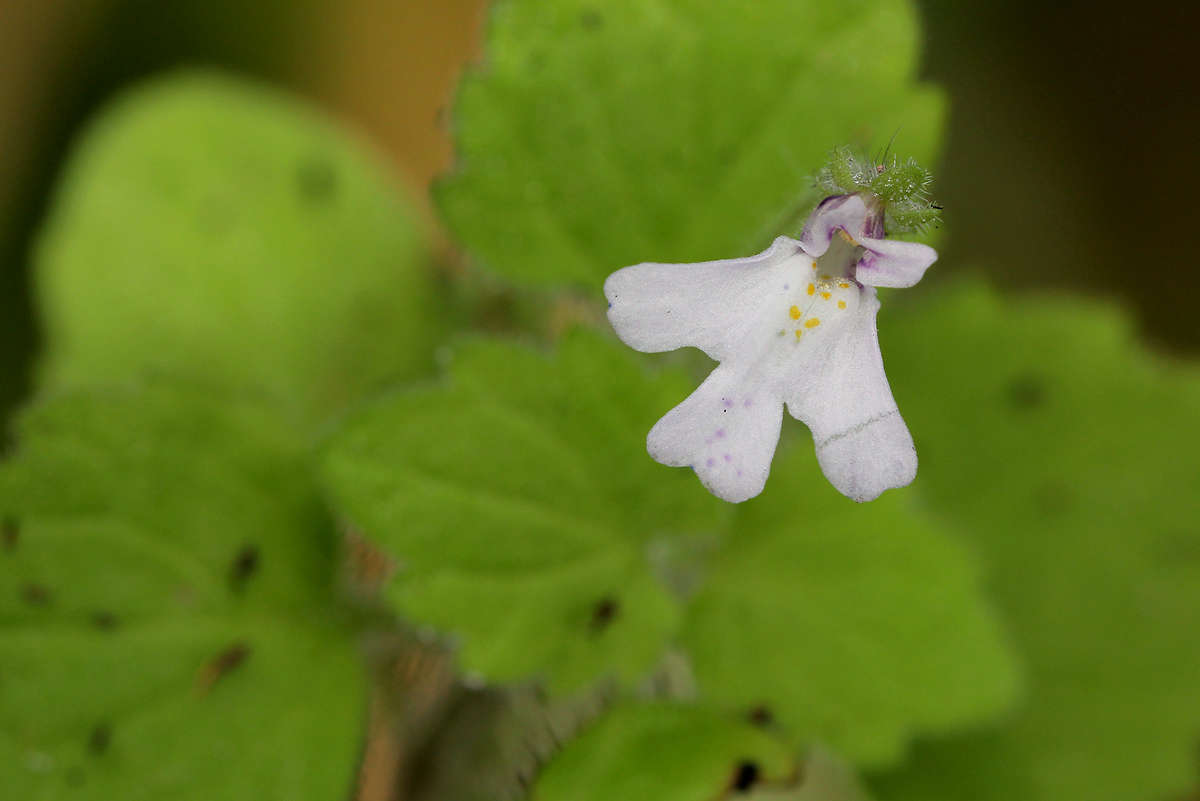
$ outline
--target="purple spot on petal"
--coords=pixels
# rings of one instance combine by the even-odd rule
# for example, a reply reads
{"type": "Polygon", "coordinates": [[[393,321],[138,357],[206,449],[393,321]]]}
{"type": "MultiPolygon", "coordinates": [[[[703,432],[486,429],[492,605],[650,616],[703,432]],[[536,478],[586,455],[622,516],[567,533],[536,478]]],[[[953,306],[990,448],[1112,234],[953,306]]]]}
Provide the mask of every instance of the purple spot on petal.
{"type": "Polygon", "coordinates": [[[738,469],[736,474],[737,474],[738,477],[741,477],[743,475],[743,471],[740,469],[738,469]]]}
{"type": "Polygon", "coordinates": [[[784,291],[785,290],[788,290],[790,287],[790,285],[785,283],[783,286],[784,291]]]}
{"type": "Polygon", "coordinates": [[[732,457],[730,453],[725,453],[723,458],[727,463],[732,461],[732,457]]]}
{"type": "Polygon", "coordinates": [[[706,466],[712,468],[715,464],[715,459],[711,458],[708,458],[706,462],[706,466]]]}
{"type": "Polygon", "coordinates": [[[724,409],[729,409],[731,405],[731,400],[727,397],[722,397],[721,401],[724,409]]]}
{"type": "Polygon", "coordinates": [[[743,408],[750,408],[753,402],[752,398],[747,397],[743,403],[743,408]]]}
{"type": "Polygon", "coordinates": [[[715,433],[715,437],[718,439],[724,438],[726,434],[725,430],[723,429],[718,429],[715,433]]]}

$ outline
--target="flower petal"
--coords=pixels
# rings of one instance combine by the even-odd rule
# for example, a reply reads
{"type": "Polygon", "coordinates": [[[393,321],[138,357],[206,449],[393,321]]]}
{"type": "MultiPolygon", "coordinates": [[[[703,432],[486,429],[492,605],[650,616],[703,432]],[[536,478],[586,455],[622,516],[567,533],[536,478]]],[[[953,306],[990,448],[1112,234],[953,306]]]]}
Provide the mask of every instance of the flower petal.
{"type": "Polygon", "coordinates": [[[801,245],[808,254],[818,257],[825,253],[838,229],[844,231],[857,241],[869,236],[881,237],[883,233],[879,215],[870,213],[865,202],[859,194],[830,196],[822,201],[810,216],[800,237],[801,245]]]}
{"type": "Polygon", "coordinates": [[[686,399],[656,423],[647,436],[647,450],[653,459],[669,466],[692,466],[706,488],[719,498],[735,504],[760,494],[767,479],[779,437],[782,418],[782,401],[762,386],[746,380],[746,374],[721,365],[686,399]]]}
{"type": "Polygon", "coordinates": [[[858,502],[873,500],[886,490],[907,485],[916,477],[917,458],[911,437],[894,400],[883,367],[876,326],[879,303],[874,290],[868,287],[844,332],[820,352],[815,354],[792,379],[786,400],[789,412],[811,428],[819,464],[827,478],[841,493],[858,502]]]}
{"type": "Polygon", "coordinates": [[[855,278],[861,283],[872,286],[900,288],[913,286],[920,281],[926,271],[937,259],[937,252],[927,245],[904,241],[863,238],[858,241],[866,250],[859,260],[855,270],[855,278]]]}
{"type": "Polygon", "coordinates": [[[604,289],[609,305],[608,318],[621,340],[641,352],[658,352],[689,346],[699,347],[715,360],[723,360],[748,327],[758,319],[764,306],[777,297],[782,284],[775,279],[787,280],[781,265],[802,250],[797,240],[781,236],[765,251],[752,257],[687,264],[644,263],[618,270],[606,280],[604,289]]]}

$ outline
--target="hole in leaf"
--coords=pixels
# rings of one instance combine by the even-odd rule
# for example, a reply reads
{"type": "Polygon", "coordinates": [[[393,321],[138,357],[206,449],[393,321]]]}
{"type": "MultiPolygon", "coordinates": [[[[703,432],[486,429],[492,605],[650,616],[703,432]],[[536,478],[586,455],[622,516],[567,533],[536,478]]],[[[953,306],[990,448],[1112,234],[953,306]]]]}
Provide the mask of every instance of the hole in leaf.
{"type": "Polygon", "coordinates": [[[18,543],[20,532],[20,528],[17,520],[10,516],[5,516],[0,524],[0,540],[5,551],[12,552],[16,547],[18,543]]]}
{"type": "Polygon", "coordinates": [[[227,647],[201,668],[196,679],[196,691],[202,695],[208,692],[224,677],[242,665],[251,653],[251,648],[246,642],[238,641],[227,647]]]}
{"type": "Polygon", "coordinates": [[[620,609],[618,601],[611,597],[603,597],[593,608],[590,624],[593,633],[600,633],[610,626],[619,613],[620,609]]]}
{"type": "Polygon", "coordinates": [[[241,592],[244,588],[246,581],[257,572],[260,562],[260,552],[257,546],[249,544],[241,548],[232,562],[230,572],[230,582],[232,589],[236,592],[241,592]]]}
{"type": "Polygon", "coordinates": [[[755,786],[760,779],[760,770],[758,766],[755,762],[746,760],[739,763],[736,768],[730,786],[735,793],[742,793],[747,792],[755,786]]]}
{"type": "Polygon", "coordinates": [[[1009,404],[1018,411],[1031,411],[1043,405],[1046,399],[1047,391],[1046,382],[1041,376],[1031,373],[1014,376],[1008,384],[1007,393],[1009,404]]]}
{"type": "Polygon", "coordinates": [[[35,583],[27,583],[22,587],[21,594],[22,599],[29,605],[42,607],[49,606],[52,601],[52,595],[49,589],[43,585],[35,583]]]}
{"type": "Polygon", "coordinates": [[[107,752],[111,743],[111,737],[112,733],[111,726],[106,722],[101,722],[94,727],[88,736],[87,748],[90,753],[95,756],[100,756],[107,752]]]}

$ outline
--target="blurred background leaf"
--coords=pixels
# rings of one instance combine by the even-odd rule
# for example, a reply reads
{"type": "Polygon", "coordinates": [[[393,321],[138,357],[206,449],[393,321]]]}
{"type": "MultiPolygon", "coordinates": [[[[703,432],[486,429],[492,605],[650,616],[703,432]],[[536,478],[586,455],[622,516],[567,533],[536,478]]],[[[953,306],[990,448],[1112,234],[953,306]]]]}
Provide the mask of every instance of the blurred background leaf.
{"type": "Polygon", "coordinates": [[[0,578],[0,720],[0,785],[19,798],[142,799],[344,798],[360,746],[365,675],[349,630],[332,603],[334,532],[320,507],[294,434],[267,408],[199,388],[157,383],[68,394],[34,406],[21,417],[18,455],[0,467],[0,507],[4,528],[0,578]]]}
{"type": "Polygon", "coordinates": [[[915,486],[944,519],[955,522],[988,566],[988,582],[1027,664],[1028,698],[1010,724],[959,740],[927,742],[915,751],[913,765],[877,782],[882,799],[945,798],[1109,801],[1171,798],[1196,781],[1196,739],[1200,729],[1200,640],[1193,629],[1200,616],[1200,498],[1195,487],[1200,471],[1200,372],[1155,356],[1131,339],[1129,322],[1111,308],[1059,295],[1006,301],[978,283],[966,283],[927,295],[881,317],[882,343],[899,402],[914,432],[923,464],[915,486]]]}
{"type": "Polygon", "coordinates": [[[876,766],[897,762],[913,735],[955,730],[998,716],[1015,700],[1017,669],[991,609],[983,602],[976,561],[906,495],[892,492],[869,504],[856,504],[837,493],[820,473],[806,436],[779,453],[765,494],[739,506],[731,534],[716,552],[688,609],[681,640],[692,658],[700,698],[771,721],[795,743],[824,742],[859,765],[876,766]]]}
{"type": "Polygon", "coordinates": [[[0,409],[6,410],[27,391],[33,351],[37,345],[28,263],[34,232],[47,211],[52,187],[80,129],[112,95],[132,83],[176,66],[206,64],[278,82],[296,82],[310,67],[319,71],[322,65],[313,63],[316,43],[329,37],[329,26],[318,27],[323,0],[178,0],[167,5],[149,0],[0,0],[0,137],[0,318],[4,333],[0,338],[0,409]]]}
{"type": "Polygon", "coordinates": [[[336,512],[395,559],[399,567],[383,592],[405,618],[456,635],[462,668],[496,683],[538,677],[558,689],[578,688],[609,675],[628,681],[645,674],[659,658],[678,625],[679,605],[655,577],[647,552],[648,542],[667,533],[713,531],[727,518],[723,506],[680,473],[653,463],[644,455],[644,433],[686,379],[678,374],[653,377],[637,365],[636,356],[596,335],[580,331],[564,340],[552,358],[527,347],[478,340],[456,349],[447,382],[386,397],[350,419],[330,443],[324,471],[336,512]]]}
{"type": "Polygon", "coordinates": [[[257,387],[305,423],[320,420],[382,385],[432,368],[432,346],[445,333],[448,314],[410,208],[377,160],[319,116],[277,93],[212,75],[192,74],[163,79],[120,100],[93,125],[65,174],[37,251],[36,276],[47,349],[41,377],[48,386],[73,385],[151,371],[178,373],[233,387],[257,387]]]}
{"type": "Polygon", "coordinates": [[[502,0],[492,9],[487,61],[461,84],[454,114],[459,165],[438,189],[439,205],[452,232],[478,262],[514,281],[531,284],[576,283],[595,289],[617,267],[641,261],[682,262],[745,255],[766,246],[779,232],[798,233],[805,212],[817,200],[812,179],[833,146],[847,144],[882,149],[897,130],[905,153],[926,160],[934,156],[942,119],[941,95],[913,82],[917,54],[916,19],[910,4],[897,0],[808,3],[772,0],[747,5],[711,0],[526,1],[502,0]]]}

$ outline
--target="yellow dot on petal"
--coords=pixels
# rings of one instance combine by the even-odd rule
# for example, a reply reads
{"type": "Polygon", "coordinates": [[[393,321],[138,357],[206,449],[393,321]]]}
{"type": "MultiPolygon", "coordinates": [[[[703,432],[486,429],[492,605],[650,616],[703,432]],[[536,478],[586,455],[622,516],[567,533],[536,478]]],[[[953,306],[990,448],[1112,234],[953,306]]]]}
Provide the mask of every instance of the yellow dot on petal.
{"type": "Polygon", "coordinates": [[[811,296],[815,293],[815,289],[814,285],[810,283],[807,288],[807,294],[811,296]]]}
{"type": "Polygon", "coordinates": [[[845,309],[847,304],[845,300],[839,300],[838,303],[838,308],[841,309],[845,309]]]}
{"type": "Polygon", "coordinates": [[[821,295],[823,299],[828,300],[831,298],[831,293],[827,292],[822,292],[821,295]]]}
{"type": "Polygon", "coordinates": [[[801,315],[801,311],[798,306],[792,305],[789,312],[792,319],[799,319],[801,315]]]}
{"type": "Polygon", "coordinates": [[[822,281],[829,281],[831,280],[831,276],[827,274],[822,274],[820,277],[822,281]]]}
{"type": "Polygon", "coordinates": [[[795,337],[797,340],[801,339],[803,333],[801,329],[796,329],[795,332],[795,337]]]}
{"type": "Polygon", "coordinates": [[[808,328],[814,328],[821,324],[819,318],[812,317],[805,321],[804,325],[808,328]]]}
{"type": "Polygon", "coordinates": [[[846,289],[850,288],[850,284],[846,282],[839,282],[838,286],[842,289],[846,289]]]}
{"type": "Polygon", "coordinates": [[[812,268],[814,271],[818,269],[817,261],[813,261],[812,264],[812,268]]]}

